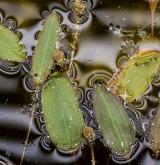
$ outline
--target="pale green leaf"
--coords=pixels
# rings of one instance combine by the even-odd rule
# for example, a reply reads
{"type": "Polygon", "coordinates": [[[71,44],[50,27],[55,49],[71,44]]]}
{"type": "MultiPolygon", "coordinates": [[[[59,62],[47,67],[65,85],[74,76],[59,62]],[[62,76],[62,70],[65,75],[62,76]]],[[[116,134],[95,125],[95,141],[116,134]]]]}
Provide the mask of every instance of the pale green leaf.
{"type": "Polygon", "coordinates": [[[139,98],[147,89],[156,76],[157,76],[160,64],[160,52],[156,51],[148,51],[144,52],[141,52],[137,54],[130,58],[128,62],[127,61],[123,68],[111,81],[109,86],[117,86],[117,88],[116,92],[124,98],[122,99],[124,99],[130,102],[134,101],[134,100],[139,98]]]}
{"type": "Polygon", "coordinates": [[[13,62],[21,62],[25,61],[26,54],[24,48],[25,47],[21,44],[19,39],[18,36],[6,27],[1,24],[0,25],[0,58],[3,58],[1,59],[13,62]]]}
{"type": "Polygon", "coordinates": [[[49,74],[53,64],[53,57],[56,50],[56,43],[59,37],[59,30],[60,26],[58,22],[58,19],[56,15],[56,14],[51,13],[53,14],[49,15],[44,24],[43,30],[40,34],[38,38],[38,42],[34,52],[32,66],[32,73],[36,84],[40,84],[45,81],[45,80],[49,74]]]}
{"type": "Polygon", "coordinates": [[[151,145],[153,152],[157,155],[155,156],[160,156],[160,111],[158,111],[156,115],[152,124],[151,125],[150,135],[151,145]]]}
{"type": "Polygon", "coordinates": [[[82,114],[79,109],[79,107],[78,103],[74,89],[68,79],[63,77],[58,77],[51,80],[50,80],[44,88],[42,92],[42,109],[47,129],[52,141],[60,150],[67,151],[71,151],[77,149],[81,143],[82,137],[82,133],[84,125],[84,122],[82,114]]]}
{"type": "Polygon", "coordinates": [[[109,92],[102,87],[97,87],[93,93],[93,107],[97,121],[99,125],[106,145],[110,147],[112,151],[119,155],[125,156],[130,153],[132,146],[135,142],[135,134],[134,129],[133,129],[129,118],[124,108],[120,102],[116,99],[114,95],[109,92]]]}

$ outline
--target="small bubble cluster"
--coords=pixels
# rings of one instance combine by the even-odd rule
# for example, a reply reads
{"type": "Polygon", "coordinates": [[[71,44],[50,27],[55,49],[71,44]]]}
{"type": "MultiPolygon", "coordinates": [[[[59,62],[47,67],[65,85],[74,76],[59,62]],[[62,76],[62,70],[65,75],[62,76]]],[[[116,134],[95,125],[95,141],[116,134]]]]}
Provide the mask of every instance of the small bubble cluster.
{"type": "MultiPolygon", "coordinates": [[[[77,11],[76,8],[75,2],[77,1],[71,0],[68,3],[68,7],[71,11],[70,13],[69,11],[68,18],[72,23],[79,24],[83,24],[88,20],[90,15],[89,10],[90,8],[91,10],[91,2],[88,0],[82,0],[82,3],[84,7],[83,8],[77,7],[77,11]]],[[[81,6],[80,4],[79,6],[81,6]]]]}
{"type": "Polygon", "coordinates": [[[8,18],[3,20],[3,24],[11,30],[15,32],[17,28],[18,23],[17,22],[16,18],[12,17],[10,18],[8,18]]]}

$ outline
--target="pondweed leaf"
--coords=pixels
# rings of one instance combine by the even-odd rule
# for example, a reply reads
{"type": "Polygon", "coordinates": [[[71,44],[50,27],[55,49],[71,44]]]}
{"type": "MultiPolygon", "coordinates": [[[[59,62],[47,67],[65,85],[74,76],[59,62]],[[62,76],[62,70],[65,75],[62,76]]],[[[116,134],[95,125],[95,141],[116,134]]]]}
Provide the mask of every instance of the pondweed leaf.
{"type": "Polygon", "coordinates": [[[2,58],[4,60],[16,62],[21,62],[25,61],[26,54],[25,51],[24,47],[20,42],[19,38],[10,30],[6,27],[1,24],[0,25],[0,58],[2,58]]]}
{"type": "Polygon", "coordinates": [[[140,97],[147,89],[156,76],[157,76],[160,64],[160,52],[158,51],[144,51],[146,52],[141,52],[137,54],[130,58],[128,62],[126,62],[126,63],[120,72],[120,73],[114,75],[109,85],[110,89],[115,88],[114,91],[119,92],[117,93],[123,97],[123,98],[129,102],[131,102],[140,97]]]}
{"type": "Polygon", "coordinates": [[[152,149],[153,151],[156,155],[156,156],[160,156],[160,111],[158,111],[156,115],[152,124],[151,123],[150,137],[152,149]]]}
{"type": "Polygon", "coordinates": [[[44,24],[43,30],[40,34],[38,38],[38,42],[33,56],[32,69],[32,73],[34,78],[35,84],[39,85],[40,84],[44,81],[49,74],[53,64],[53,57],[56,50],[56,43],[59,36],[59,29],[60,27],[56,14],[51,14],[49,15],[44,24]]]}
{"type": "Polygon", "coordinates": [[[132,146],[135,142],[135,133],[133,129],[129,118],[124,108],[117,98],[116,100],[114,95],[109,92],[102,87],[98,87],[94,90],[93,95],[93,106],[96,118],[103,136],[106,145],[110,147],[112,151],[119,155],[124,156],[128,155],[130,152],[132,148],[132,146]]]}
{"type": "Polygon", "coordinates": [[[77,149],[81,143],[84,124],[82,113],[80,112],[78,103],[74,89],[68,79],[64,77],[56,77],[49,81],[44,88],[42,92],[42,109],[47,129],[53,143],[61,150],[66,152],[70,152],[77,149]]]}

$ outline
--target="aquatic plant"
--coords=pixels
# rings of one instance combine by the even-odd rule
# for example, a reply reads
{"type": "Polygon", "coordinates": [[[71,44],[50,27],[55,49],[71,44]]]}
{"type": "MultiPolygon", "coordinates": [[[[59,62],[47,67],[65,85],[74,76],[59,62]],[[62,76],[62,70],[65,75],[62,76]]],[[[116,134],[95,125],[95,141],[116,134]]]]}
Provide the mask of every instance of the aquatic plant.
{"type": "Polygon", "coordinates": [[[150,130],[150,138],[152,150],[155,154],[157,158],[158,157],[160,156],[160,112],[159,109],[155,117],[154,118],[153,122],[152,122],[150,130]]]}
{"type": "MultiPolygon", "coordinates": [[[[42,33],[41,31],[38,38],[38,43],[35,48],[32,63],[32,68],[30,74],[32,76],[36,89],[34,94],[41,94],[41,102],[43,114],[48,133],[55,146],[61,151],[67,153],[71,153],[77,150],[81,146],[83,137],[91,144],[92,165],[95,164],[94,152],[93,148],[94,140],[96,139],[93,128],[85,126],[82,113],[79,109],[77,98],[74,87],[67,76],[67,72],[69,72],[73,58],[76,52],[77,46],[79,39],[79,28],[78,24],[80,23],[81,15],[83,14],[85,7],[81,0],[75,0],[75,12],[77,19],[77,21],[74,26],[75,30],[73,33],[72,52],[69,70],[63,73],[60,73],[63,69],[64,64],[66,59],[64,53],[56,49],[56,45],[59,41],[60,33],[60,25],[55,13],[49,15],[44,24],[42,33]],[[61,68],[57,74],[53,74],[55,65],[57,65],[61,68]]],[[[125,110],[121,103],[113,94],[102,87],[97,87],[93,93],[93,108],[95,113],[95,117],[98,123],[103,136],[105,146],[109,147],[111,151],[121,156],[126,156],[131,152],[135,142],[135,131],[125,110]]],[[[146,90],[158,73],[159,67],[159,57],[160,53],[157,51],[149,51],[145,52],[140,52],[131,57],[128,61],[113,78],[108,86],[114,94],[121,96],[124,100],[131,101],[139,98],[146,90]],[[117,90],[112,90],[113,85],[117,90]]],[[[0,52],[0,58],[12,62],[21,62],[25,61],[26,57],[25,49],[16,35],[8,29],[2,25],[0,25],[0,41],[1,45],[0,52]]],[[[34,95],[33,99],[33,103],[31,119],[20,164],[22,164],[30,133],[31,127],[36,109],[36,98],[34,95]]],[[[153,152],[159,153],[159,149],[156,144],[159,144],[158,134],[155,133],[159,129],[155,118],[154,128],[152,130],[152,139],[157,139],[156,143],[152,143],[153,152]]],[[[157,3],[151,4],[151,10],[155,11],[157,3]]]]}
{"type": "Polygon", "coordinates": [[[79,104],[77,100],[76,94],[71,84],[67,78],[61,75],[60,76],[56,75],[48,81],[42,90],[42,108],[45,121],[49,134],[53,142],[60,150],[68,152],[71,152],[78,149],[82,141],[82,133],[84,126],[84,122],[82,114],[79,109],[79,104]]]}
{"type": "Polygon", "coordinates": [[[105,143],[105,145],[110,147],[112,151],[113,152],[117,154],[117,155],[126,156],[131,152],[133,147],[132,147],[135,142],[135,132],[132,126],[129,118],[127,113],[124,108],[120,102],[113,94],[108,91],[103,87],[97,86],[93,93],[93,106],[95,114],[96,119],[98,123],[104,139],[105,143]]]}
{"type": "Polygon", "coordinates": [[[15,34],[10,30],[6,27],[0,24],[0,58],[2,58],[4,60],[15,62],[24,62],[26,57],[26,54],[24,46],[22,44],[16,34],[15,34]]]}
{"type": "Polygon", "coordinates": [[[113,93],[117,93],[119,95],[125,100],[129,102],[131,102],[139,98],[147,89],[151,83],[158,74],[160,63],[160,52],[158,51],[151,50],[151,51],[140,52],[131,57],[124,65],[113,77],[108,86],[110,87],[113,92],[113,93]]]}
{"type": "Polygon", "coordinates": [[[159,2],[159,0],[149,0],[150,7],[151,13],[151,33],[153,37],[154,33],[154,25],[155,17],[155,13],[157,6],[159,2]]]}
{"type": "Polygon", "coordinates": [[[35,84],[39,85],[43,83],[46,79],[49,74],[54,62],[54,57],[56,50],[56,44],[58,41],[60,33],[59,30],[60,26],[56,14],[52,15],[52,13],[47,19],[45,22],[43,29],[43,30],[38,36],[38,42],[35,49],[32,62],[32,73],[35,84]]]}
{"type": "MultiPolygon", "coordinates": [[[[32,62],[32,69],[30,74],[32,75],[36,88],[36,93],[41,92],[42,87],[42,100],[41,100],[44,117],[48,132],[53,143],[61,150],[65,152],[71,152],[78,149],[81,143],[82,139],[82,135],[84,124],[82,113],[80,112],[78,103],[76,95],[74,89],[69,81],[69,79],[61,74],[61,76],[55,76],[48,78],[50,72],[54,62],[57,64],[65,62],[61,59],[64,58],[64,54],[56,50],[56,44],[59,38],[59,33],[60,26],[58,22],[58,19],[55,13],[51,13],[48,17],[45,22],[43,27],[43,31],[39,33],[38,43],[35,49],[32,62]]],[[[11,31],[2,25],[0,25],[1,34],[0,35],[0,40],[3,44],[5,42],[7,46],[1,49],[0,57],[6,60],[13,62],[21,62],[25,60],[24,50],[24,46],[19,44],[19,41],[16,35],[11,31]],[[11,47],[16,49],[14,51],[12,48],[13,53],[9,52],[6,53],[4,57],[4,53],[6,49],[11,47]]],[[[20,163],[21,165],[23,162],[24,156],[29,137],[32,124],[36,109],[36,106],[34,102],[37,98],[33,98],[33,102],[32,113],[26,139],[25,144],[20,163]]]]}

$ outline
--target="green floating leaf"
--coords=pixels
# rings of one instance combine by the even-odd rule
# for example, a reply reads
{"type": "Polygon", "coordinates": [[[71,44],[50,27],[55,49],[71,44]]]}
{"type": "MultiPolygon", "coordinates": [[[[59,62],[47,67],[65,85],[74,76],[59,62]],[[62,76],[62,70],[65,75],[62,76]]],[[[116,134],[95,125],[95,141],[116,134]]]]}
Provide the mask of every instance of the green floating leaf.
{"type": "Polygon", "coordinates": [[[84,124],[82,113],[80,112],[78,103],[75,92],[71,84],[67,78],[61,77],[51,79],[44,88],[42,92],[42,109],[47,129],[50,136],[54,144],[61,150],[68,152],[72,151],[78,148],[81,143],[84,124]]]}
{"type": "Polygon", "coordinates": [[[160,52],[158,51],[148,51],[144,52],[141,52],[135,55],[131,58],[129,60],[124,66],[122,70],[117,77],[117,74],[111,81],[109,86],[113,86],[113,84],[117,86],[117,90],[116,92],[124,98],[122,99],[128,100],[126,101],[131,102],[140,97],[147,89],[158,73],[160,62],[160,52]]]}
{"type": "Polygon", "coordinates": [[[160,156],[160,111],[158,111],[152,124],[151,123],[150,137],[152,149],[153,151],[156,155],[156,156],[160,156]]]}
{"type": "Polygon", "coordinates": [[[35,51],[33,56],[32,71],[32,75],[33,73],[35,83],[39,85],[40,84],[44,81],[49,74],[53,64],[53,57],[56,50],[56,43],[59,37],[59,30],[60,26],[58,22],[58,20],[56,14],[51,14],[46,20],[44,24],[43,30],[40,34],[38,40],[37,47],[36,45],[35,51]]]}
{"type": "Polygon", "coordinates": [[[133,129],[129,118],[124,108],[120,102],[113,95],[102,87],[97,87],[93,93],[93,107],[95,112],[96,118],[101,130],[105,142],[112,150],[112,151],[119,155],[124,156],[128,155],[130,152],[132,148],[132,146],[135,142],[135,133],[133,129]]]}
{"type": "Polygon", "coordinates": [[[19,38],[17,37],[15,33],[14,33],[6,27],[1,24],[0,25],[0,58],[2,58],[4,60],[15,62],[21,62],[25,61],[26,54],[24,48],[24,47],[20,42],[19,38]]]}

